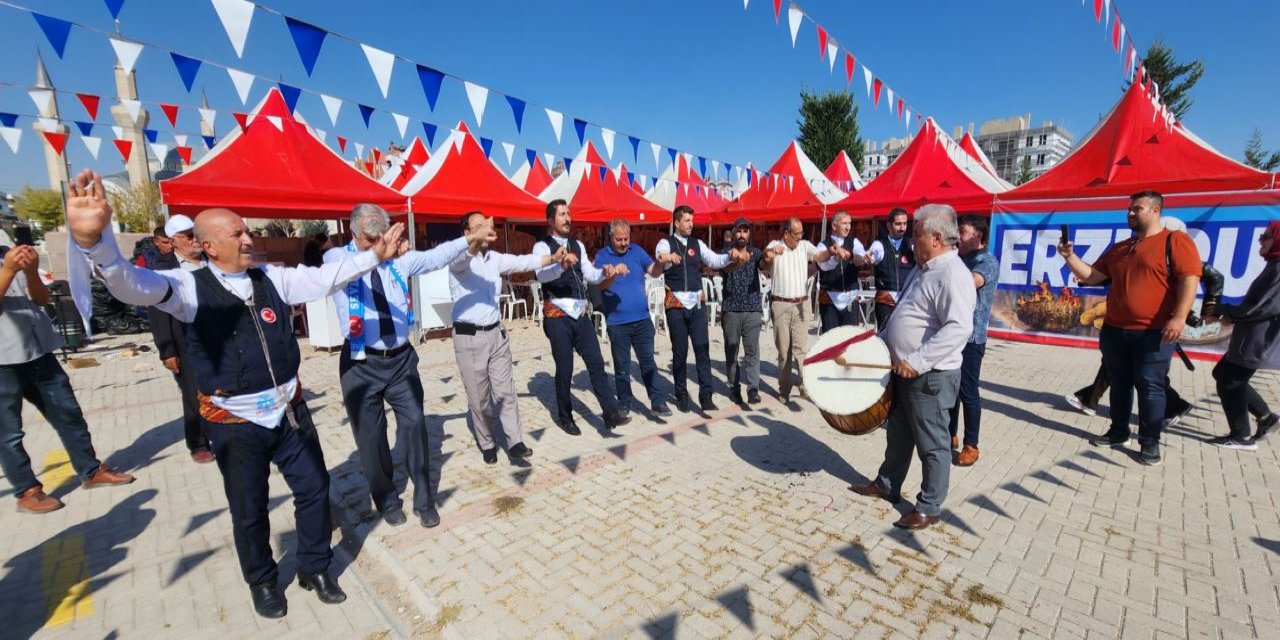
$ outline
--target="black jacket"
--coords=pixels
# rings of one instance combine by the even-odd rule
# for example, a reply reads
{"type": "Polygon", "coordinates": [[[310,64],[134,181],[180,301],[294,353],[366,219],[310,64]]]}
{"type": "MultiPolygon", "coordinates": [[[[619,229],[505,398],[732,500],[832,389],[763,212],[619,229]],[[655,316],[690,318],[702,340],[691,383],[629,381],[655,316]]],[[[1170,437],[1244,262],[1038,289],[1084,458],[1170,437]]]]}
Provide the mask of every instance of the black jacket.
{"type": "MultiPolygon", "coordinates": [[[[185,342],[183,324],[172,316],[154,307],[148,307],[148,318],[152,335],[161,359],[178,356],[180,360],[185,356],[185,342]]],[[[152,264],[153,270],[159,271],[179,268],[179,262],[175,252],[171,252],[167,254],[158,254],[152,264]]]]}

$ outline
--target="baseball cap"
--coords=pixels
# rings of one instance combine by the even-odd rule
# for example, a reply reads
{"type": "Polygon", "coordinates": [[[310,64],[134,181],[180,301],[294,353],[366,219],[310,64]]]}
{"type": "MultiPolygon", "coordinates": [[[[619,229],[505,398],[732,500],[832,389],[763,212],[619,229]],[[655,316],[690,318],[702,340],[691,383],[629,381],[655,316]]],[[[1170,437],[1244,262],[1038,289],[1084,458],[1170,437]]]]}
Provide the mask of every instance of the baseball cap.
{"type": "Polygon", "coordinates": [[[165,234],[170,237],[176,234],[191,231],[194,227],[194,222],[187,216],[181,214],[177,214],[170,217],[164,227],[165,234]]]}
{"type": "Polygon", "coordinates": [[[740,227],[750,227],[751,225],[750,221],[744,217],[738,217],[734,223],[732,228],[736,229],[740,227]]]}

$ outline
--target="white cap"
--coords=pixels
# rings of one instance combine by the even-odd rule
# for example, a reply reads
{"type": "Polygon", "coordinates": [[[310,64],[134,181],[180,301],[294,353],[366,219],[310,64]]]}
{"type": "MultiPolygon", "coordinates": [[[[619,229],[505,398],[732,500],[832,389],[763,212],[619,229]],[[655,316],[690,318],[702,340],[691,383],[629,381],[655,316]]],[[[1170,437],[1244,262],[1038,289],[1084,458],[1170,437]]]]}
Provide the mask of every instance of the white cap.
{"type": "Polygon", "coordinates": [[[177,214],[170,217],[166,223],[164,229],[166,236],[171,237],[179,233],[190,231],[194,228],[194,222],[187,216],[181,214],[177,214]]]}

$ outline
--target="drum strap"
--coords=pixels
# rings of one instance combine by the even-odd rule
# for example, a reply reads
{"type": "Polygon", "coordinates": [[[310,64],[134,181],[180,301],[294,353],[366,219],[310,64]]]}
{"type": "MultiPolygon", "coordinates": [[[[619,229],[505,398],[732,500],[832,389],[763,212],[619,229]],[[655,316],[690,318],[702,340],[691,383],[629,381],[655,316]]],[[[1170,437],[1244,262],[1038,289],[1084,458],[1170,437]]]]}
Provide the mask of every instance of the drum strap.
{"type": "Polygon", "coordinates": [[[849,346],[866,340],[875,335],[875,330],[868,330],[821,351],[805,359],[802,363],[806,366],[825,361],[832,360],[840,356],[849,346]]]}

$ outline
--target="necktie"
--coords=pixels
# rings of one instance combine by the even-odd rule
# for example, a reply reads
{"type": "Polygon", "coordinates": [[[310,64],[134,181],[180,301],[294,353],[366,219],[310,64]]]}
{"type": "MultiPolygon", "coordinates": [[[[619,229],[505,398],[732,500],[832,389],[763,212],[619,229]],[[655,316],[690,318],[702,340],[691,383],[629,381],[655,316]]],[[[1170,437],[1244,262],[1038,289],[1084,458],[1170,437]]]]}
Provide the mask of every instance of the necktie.
{"type": "Polygon", "coordinates": [[[372,286],[372,295],[375,308],[378,313],[381,339],[385,348],[395,347],[396,335],[389,302],[386,297],[383,282],[377,267],[370,274],[372,286]]]}

